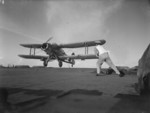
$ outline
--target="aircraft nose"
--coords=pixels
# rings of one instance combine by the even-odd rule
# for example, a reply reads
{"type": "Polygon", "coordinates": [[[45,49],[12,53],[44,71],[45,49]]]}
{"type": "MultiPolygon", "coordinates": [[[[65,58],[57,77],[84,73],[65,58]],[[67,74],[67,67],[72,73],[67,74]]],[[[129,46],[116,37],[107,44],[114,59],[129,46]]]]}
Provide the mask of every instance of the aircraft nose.
{"type": "Polygon", "coordinates": [[[49,46],[48,43],[43,43],[41,47],[42,50],[44,50],[48,49],[49,46]]]}

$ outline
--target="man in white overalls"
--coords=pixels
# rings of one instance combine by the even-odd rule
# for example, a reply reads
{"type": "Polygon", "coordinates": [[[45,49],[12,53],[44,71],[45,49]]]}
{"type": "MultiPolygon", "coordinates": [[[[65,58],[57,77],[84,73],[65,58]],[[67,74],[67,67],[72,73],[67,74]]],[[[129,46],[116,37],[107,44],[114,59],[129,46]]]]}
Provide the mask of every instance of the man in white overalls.
{"type": "Polygon", "coordinates": [[[124,76],[124,73],[120,72],[119,71],[113,63],[111,59],[110,58],[109,54],[107,50],[105,50],[103,46],[98,43],[100,42],[97,42],[96,45],[95,49],[95,53],[98,58],[97,65],[97,74],[96,75],[98,76],[103,74],[99,73],[101,72],[101,67],[104,62],[106,62],[116,73],[118,75],[121,77],[124,76]]]}

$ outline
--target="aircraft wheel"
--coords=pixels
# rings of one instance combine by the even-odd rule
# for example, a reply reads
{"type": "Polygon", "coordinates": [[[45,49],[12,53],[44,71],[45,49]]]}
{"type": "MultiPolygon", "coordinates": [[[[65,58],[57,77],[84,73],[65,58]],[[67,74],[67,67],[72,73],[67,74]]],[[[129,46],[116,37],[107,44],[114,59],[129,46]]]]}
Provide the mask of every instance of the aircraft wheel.
{"type": "Polygon", "coordinates": [[[72,66],[71,64],[72,68],[74,64],[75,66],[75,61],[76,60],[72,59],[72,66]]]}
{"type": "Polygon", "coordinates": [[[59,63],[59,67],[62,67],[63,64],[60,60],[59,63]]]}
{"type": "Polygon", "coordinates": [[[47,67],[48,63],[47,64],[46,59],[43,63],[44,67],[47,67]]]}
{"type": "Polygon", "coordinates": [[[71,55],[75,55],[74,51],[71,55]]]}

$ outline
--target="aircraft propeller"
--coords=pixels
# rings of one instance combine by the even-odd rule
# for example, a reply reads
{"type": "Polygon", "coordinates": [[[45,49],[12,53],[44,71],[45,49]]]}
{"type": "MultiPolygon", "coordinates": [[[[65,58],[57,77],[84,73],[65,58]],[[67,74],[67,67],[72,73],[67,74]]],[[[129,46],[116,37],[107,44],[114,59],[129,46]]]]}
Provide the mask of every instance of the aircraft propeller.
{"type": "Polygon", "coordinates": [[[44,50],[48,49],[49,45],[48,41],[49,43],[50,39],[51,41],[53,37],[50,37],[46,42],[42,44],[41,49],[44,50]]]}
{"type": "Polygon", "coordinates": [[[44,43],[47,43],[54,38],[52,37],[51,37],[44,43]]]}

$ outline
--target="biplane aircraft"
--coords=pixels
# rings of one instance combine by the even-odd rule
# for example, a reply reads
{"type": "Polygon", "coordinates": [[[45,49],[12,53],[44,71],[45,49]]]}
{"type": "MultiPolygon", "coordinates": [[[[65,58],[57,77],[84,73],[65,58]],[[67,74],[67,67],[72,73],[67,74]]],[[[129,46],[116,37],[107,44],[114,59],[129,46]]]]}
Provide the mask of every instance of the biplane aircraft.
{"type": "Polygon", "coordinates": [[[47,43],[53,38],[49,38],[45,43],[41,44],[19,44],[22,46],[30,49],[29,55],[19,55],[20,57],[28,59],[38,59],[42,61],[43,61],[43,65],[46,67],[50,61],[57,60],[58,62],[59,67],[62,67],[63,63],[63,62],[72,64],[72,68],[75,63],[75,59],[79,59],[83,60],[88,59],[97,59],[96,55],[94,54],[88,54],[88,47],[93,46],[95,46],[98,42],[101,45],[105,44],[106,41],[104,40],[89,41],[85,42],[73,43],[65,44],[47,43]],[[80,48],[83,47],[85,48],[85,54],[81,55],[75,55],[75,53],[70,54],[72,55],[67,55],[63,49],[64,48],[80,48]],[[46,51],[47,56],[36,55],[35,53],[36,49],[40,49],[44,51],[45,53],[46,51]],[[35,51],[32,51],[33,50],[35,51]]]}

